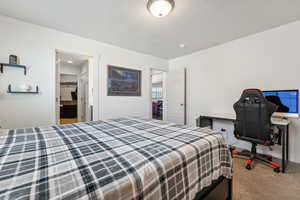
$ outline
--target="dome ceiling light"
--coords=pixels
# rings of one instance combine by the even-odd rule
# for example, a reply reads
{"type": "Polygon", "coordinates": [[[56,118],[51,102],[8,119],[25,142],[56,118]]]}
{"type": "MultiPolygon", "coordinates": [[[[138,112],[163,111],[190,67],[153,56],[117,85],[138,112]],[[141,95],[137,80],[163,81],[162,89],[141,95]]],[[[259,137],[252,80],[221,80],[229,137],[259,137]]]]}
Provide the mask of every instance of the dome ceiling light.
{"type": "Polygon", "coordinates": [[[153,16],[161,18],[166,16],[174,9],[175,5],[175,1],[173,0],[148,0],[147,5],[147,7],[149,11],[153,16]]]}

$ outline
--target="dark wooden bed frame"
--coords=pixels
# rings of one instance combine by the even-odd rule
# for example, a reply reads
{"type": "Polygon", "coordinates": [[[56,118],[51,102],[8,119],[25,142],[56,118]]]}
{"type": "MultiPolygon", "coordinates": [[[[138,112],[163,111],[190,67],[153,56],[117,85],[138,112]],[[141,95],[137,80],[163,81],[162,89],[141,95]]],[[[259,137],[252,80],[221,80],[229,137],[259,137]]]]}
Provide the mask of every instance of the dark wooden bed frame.
{"type": "Polygon", "coordinates": [[[218,179],[214,181],[213,182],[211,185],[203,189],[202,191],[198,192],[194,200],[232,200],[232,179],[228,179],[222,176],[218,179]]]}

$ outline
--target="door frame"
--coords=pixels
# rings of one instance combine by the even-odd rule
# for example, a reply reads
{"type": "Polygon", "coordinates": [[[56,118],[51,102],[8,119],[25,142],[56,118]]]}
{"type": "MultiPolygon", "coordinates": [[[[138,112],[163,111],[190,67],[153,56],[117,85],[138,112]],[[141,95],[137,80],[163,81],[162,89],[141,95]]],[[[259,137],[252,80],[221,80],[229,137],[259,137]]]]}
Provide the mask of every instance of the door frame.
{"type": "Polygon", "coordinates": [[[187,83],[187,78],[188,72],[186,67],[184,67],[184,125],[187,125],[188,121],[187,116],[187,110],[188,112],[187,105],[188,107],[187,102],[187,91],[188,93],[187,88],[188,88],[187,83]]]}
{"type": "Polygon", "coordinates": [[[58,53],[68,53],[77,55],[86,56],[88,59],[89,65],[88,63],[89,67],[88,74],[89,72],[89,77],[92,76],[92,83],[88,83],[92,85],[92,89],[88,92],[90,93],[91,91],[93,105],[92,103],[92,108],[90,107],[92,115],[90,118],[92,118],[92,120],[98,120],[100,119],[100,115],[101,113],[99,112],[100,108],[99,106],[100,104],[100,99],[99,88],[100,80],[99,76],[100,70],[99,68],[100,60],[101,55],[88,55],[85,53],[79,52],[72,50],[57,48],[55,48],[54,51],[55,68],[54,85],[55,90],[54,94],[54,104],[55,120],[55,124],[59,126],[59,120],[60,118],[57,113],[57,105],[59,101],[60,103],[60,97],[57,97],[58,91],[57,82],[58,78],[57,77],[59,72],[60,75],[60,65],[58,70],[57,64],[57,60],[56,60],[58,53]],[[91,67],[92,69],[89,68],[91,67]]]}
{"type": "Polygon", "coordinates": [[[160,69],[156,68],[150,68],[150,79],[149,84],[150,92],[149,90],[150,95],[149,99],[150,103],[149,102],[150,106],[149,118],[152,119],[153,119],[152,116],[153,111],[152,108],[152,71],[159,71],[163,73],[163,82],[162,86],[163,90],[163,116],[162,120],[166,120],[167,118],[167,71],[165,70],[160,69]]]}
{"type": "Polygon", "coordinates": [[[58,57],[58,51],[55,51],[55,124],[60,124],[60,92],[60,75],[61,70],[60,61],[58,57]]]}

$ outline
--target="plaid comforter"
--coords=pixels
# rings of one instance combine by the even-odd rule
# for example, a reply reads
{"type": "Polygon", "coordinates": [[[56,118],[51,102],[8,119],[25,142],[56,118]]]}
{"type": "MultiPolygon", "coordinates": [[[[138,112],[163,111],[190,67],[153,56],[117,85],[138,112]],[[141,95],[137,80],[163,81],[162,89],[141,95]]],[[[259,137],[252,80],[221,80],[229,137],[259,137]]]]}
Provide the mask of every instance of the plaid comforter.
{"type": "Polygon", "coordinates": [[[124,118],[112,120],[90,122],[59,126],[33,128],[10,130],[0,134],[0,200],[17,199],[60,199],[73,200],[80,199],[97,200],[103,199],[107,200],[130,199],[193,199],[196,193],[222,175],[229,178],[232,174],[230,154],[222,136],[208,129],[188,128],[171,123],[131,118],[124,118]]]}

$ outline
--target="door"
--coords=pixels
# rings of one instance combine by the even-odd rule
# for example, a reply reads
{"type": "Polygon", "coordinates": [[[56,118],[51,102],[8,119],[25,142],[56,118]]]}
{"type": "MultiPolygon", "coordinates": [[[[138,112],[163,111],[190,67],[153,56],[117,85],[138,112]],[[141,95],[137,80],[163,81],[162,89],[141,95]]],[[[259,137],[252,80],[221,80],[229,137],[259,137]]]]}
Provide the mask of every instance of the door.
{"type": "Polygon", "coordinates": [[[56,61],[56,96],[55,100],[56,106],[55,104],[56,116],[56,123],[59,124],[60,124],[60,106],[61,108],[60,101],[60,60],[59,55],[56,51],[56,59],[55,57],[56,61]]]}
{"type": "Polygon", "coordinates": [[[85,74],[81,74],[81,76],[79,80],[78,89],[78,117],[80,122],[84,122],[89,121],[88,117],[87,108],[89,99],[88,82],[88,76],[87,78],[88,73],[83,73],[85,74]]]}
{"type": "Polygon", "coordinates": [[[85,122],[90,120],[87,119],[87,109],[88,103],[87,105],[88,101],[88,83],[86,79],[82,79],[81,82],[81,88],[82,86],[81,91],[82,91],[81,94],[81,121],[85,122]]]}
{"type": "Polygon", "coordinates": [[[87,80],[84,85],[85,89],[85,98],[83,108],[84,106],[85,111],[84,113],[85,121],[90,121],[89,105],[89,84],[88,80],[87,80]]]}
{"type": "Polygon", "coordinates": [[[168,90],[167,95],[168,97],[167,120],[178,124],[185,124],[187,123],[186,94],[186,79],[187,73],[186,68],[181,67],[183,68],[174,68],[169,70],[168,75],[167,83],[168,85],[168,90]]]}
{"type": "Polygon", "coordinates": [[[80,98],[81,102],[81,115],[80,117],[82,122],[86,122],[86,95],[87,97],[86,84],[87,86],[85,79],[82,79],[81,82],[81,98],[80,96],[81,100],[80,98]]]}

